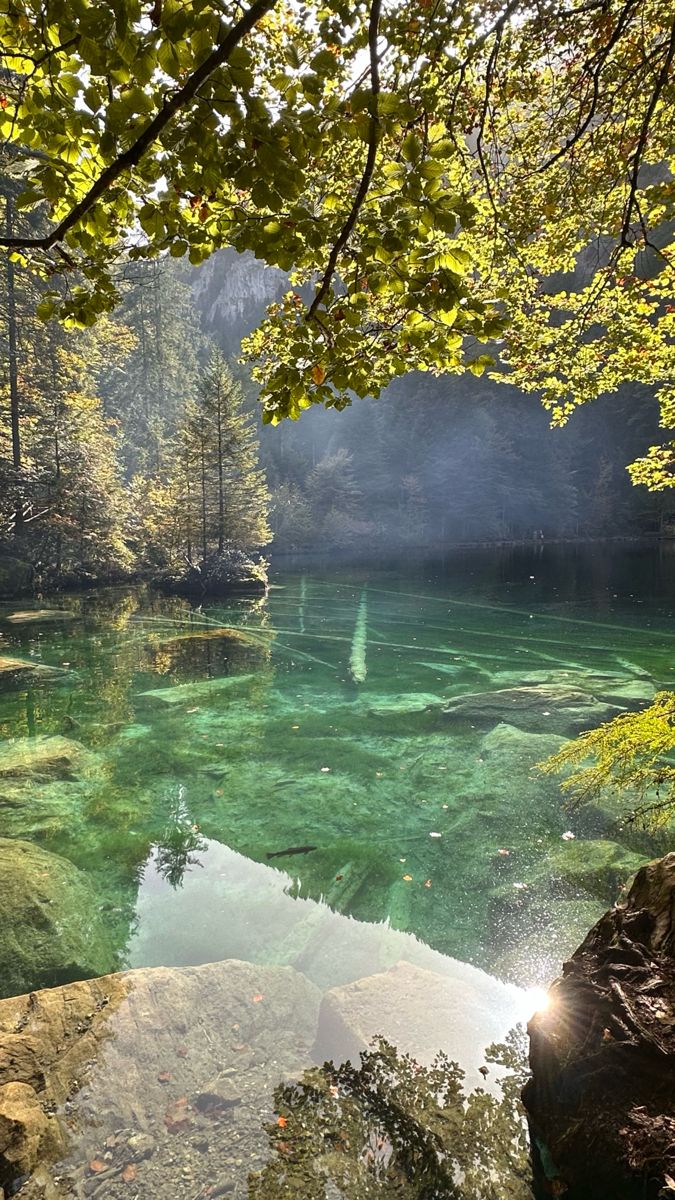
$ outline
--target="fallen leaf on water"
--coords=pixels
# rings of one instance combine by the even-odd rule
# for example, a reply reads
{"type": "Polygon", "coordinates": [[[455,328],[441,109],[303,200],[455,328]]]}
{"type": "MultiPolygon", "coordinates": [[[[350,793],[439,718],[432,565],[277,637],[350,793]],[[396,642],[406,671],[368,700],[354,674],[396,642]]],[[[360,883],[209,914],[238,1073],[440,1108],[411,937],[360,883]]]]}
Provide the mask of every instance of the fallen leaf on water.
{"type": "Polygon", "coordinates": [[[282,1115],[277,1118],[277,1125],[282,1128],[284,1128],[287,1126],[288,1122],[287,1118],[282,1115]]]}
{"type": "Polygon", "coordinates": [[[567,841],[575,839],[575,835],[572,831],[568,830],[561,835],[562,839],[567,841]]]}
{"type": "Polygon", "coordinates": [[[220,789],[216,789],[215,794],[217,796],[221,796],[225,793],[224,792],[222,788],[218,788],[220,789]]]}
{"type": "Polygon", "coordinates": [[[199,711],[199,707],[194,707],[186,710],[187,714],[191,714],[199,711]]]}
{"type": "Polygon", "coordinates": [[[443,835],[439,832],[433,831],[428,834],[432,838],[441,838],[442,836],[443,835]]]}
{"type": "Polygon", "coordinates": [[[402,877],[404,881],[412,881],[413,877],[409,874],[406,874],[402,877]]]}
{"type": "Polygon", "coordinates": [[[424,881],[424,887],[427,888],[431,888],[432,884],[432,879],[428,879],[424,881]]]}
{"type": "Polygon", "coordinates": [[[107,1169],[108,1165],[105,1161],[98,1159],[93,1159],[88,1163],[88,1167],[91,1172],[96,1174],[101,1172],[107,1169]]]}
{"type": "Polygon", "coordinates": [[[510,854],[510,850],[506,848],[500,848],[497,853],[501,856],[509,856],[510,854]]]}
{"type": "Polygon", "coordinates": [[[252,999],[253,1004],[254,1003],[258,1003],[262,1001],[264,997],[263,994],[259,993],[255,995],[254,995],[252,999]]]}
{"type": "Polygon", "coordinates": [[[342,874],[338,874],[335,878],[336,881],[340,881],[343,879],[343,875],[342,874]]]}
{"type": "Polygon", "coordinates": [[[122,1180],[126,1183],[130,1183],[135,1181],[137,1174],[137,1167],[133,1164],[128,1164],[122,1172],[122,1180]]]}
{"type": "Polygon", "coordinates": [[[330,768],[330,767],[325,766],[320,768],[321,773],[329,773],[331,769],[330,768]]]}

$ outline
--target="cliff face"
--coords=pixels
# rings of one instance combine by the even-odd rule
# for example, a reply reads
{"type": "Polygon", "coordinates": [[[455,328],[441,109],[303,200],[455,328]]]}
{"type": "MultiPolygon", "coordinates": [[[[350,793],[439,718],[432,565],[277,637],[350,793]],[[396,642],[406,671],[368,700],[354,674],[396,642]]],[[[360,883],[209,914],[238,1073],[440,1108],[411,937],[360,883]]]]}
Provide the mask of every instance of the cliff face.
{"type": "Polygon", "coordinates": [[[539,1197],[555,1195],[572,1200],[652,1200],[675,1191],[675,894],[675,852],[643,867],[637,874],[626,901],[601,917],[550,990],[550,1007],[529,1022],[531,1078],[522,1093],[530,1124],[539,1197]]]}
{"type": "Polygon", "coordinates": [[[207,332],[214,335],[227,354],[236,354],[241,339],[261,321],[268,305],[279,299],[288,286],[288,279],[284,272],[260,262],[249,252],[240,254],[230,248],[216,253],[193,273],[192,282],[194,302],[202,317],[207,332]]]}

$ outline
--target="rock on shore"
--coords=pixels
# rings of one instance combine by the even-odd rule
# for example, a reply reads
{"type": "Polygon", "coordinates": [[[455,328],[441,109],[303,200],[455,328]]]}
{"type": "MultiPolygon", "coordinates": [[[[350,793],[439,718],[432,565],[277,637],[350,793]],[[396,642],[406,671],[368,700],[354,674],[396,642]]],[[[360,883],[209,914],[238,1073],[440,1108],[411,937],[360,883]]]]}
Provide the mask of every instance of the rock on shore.
{"type": "Polygon", "coordinates": [[[532,1078],[523,1093],[531,1129],[538,1197],[556,1195],[571,1200],[654,1200],[675,1190],[675,894],[675,852],[640,868],[625,901],[604,915],[563,969],[563,976],[550,988],[550,1008],[536,1015],[529,1025],[532,1078]]]}

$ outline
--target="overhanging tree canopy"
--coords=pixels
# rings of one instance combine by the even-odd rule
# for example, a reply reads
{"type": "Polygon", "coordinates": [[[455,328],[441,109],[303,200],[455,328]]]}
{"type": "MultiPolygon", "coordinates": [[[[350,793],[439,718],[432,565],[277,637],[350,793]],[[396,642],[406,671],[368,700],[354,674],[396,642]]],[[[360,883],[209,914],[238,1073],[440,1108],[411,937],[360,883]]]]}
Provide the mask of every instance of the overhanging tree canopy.
{"type": "MultiPolygon", "coordinates": [[[[5,169],[24,177],[20,210],[46,204],[52,223],[49,233],[34,237],[18,218],[0,243],[58,281],[41,310],[84,325],[115,303],[115,273],[122,258],[170,253],[199,263],[220,245],[246,249],[293,273],[292,289],[250,340],[268,421],[296,415],[314,402],[344,406],[351,392],[376,395],[391,379],[410,370],[482,372],[498,357],[498,374],[541,395],[556,421],[563,422],[575,406],[630,379],[657,389],[665,427],[675,426],[674,308],[668,304],[672,278],[675,14],[663,0],[475,0],[294,4],[257,0],[246,10],[212,0],[153,0],[9,0],[0,28],[3,67],[0,117],[5,169]]],[[[675,442],[633,466],[634,478],[660,488],[671,484],[675,442]]]]}

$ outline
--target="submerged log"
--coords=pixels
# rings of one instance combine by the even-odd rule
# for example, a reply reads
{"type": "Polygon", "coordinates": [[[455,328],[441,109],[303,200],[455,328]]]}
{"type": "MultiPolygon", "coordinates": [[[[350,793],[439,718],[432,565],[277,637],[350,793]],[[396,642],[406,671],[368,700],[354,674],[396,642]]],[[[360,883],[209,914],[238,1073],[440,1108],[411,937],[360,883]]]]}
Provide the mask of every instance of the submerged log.
{"type": "Polygon", "coordinates": [[[538,1197],[558,1195],[570,1200],[651,1200],[675,1190],[675,852],[643,867],[637,874],[625,902],[606,913],[588,935],[549,991],[550,1007],[536,1015],[529,1024],[531,1079],[522,1093],[530,1125],[538,1197]]]}

